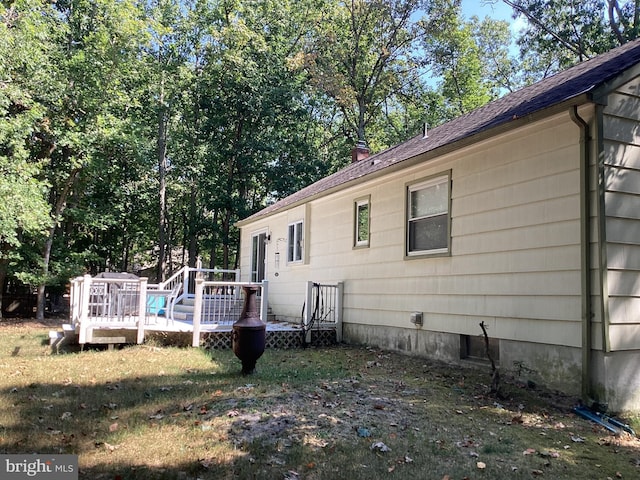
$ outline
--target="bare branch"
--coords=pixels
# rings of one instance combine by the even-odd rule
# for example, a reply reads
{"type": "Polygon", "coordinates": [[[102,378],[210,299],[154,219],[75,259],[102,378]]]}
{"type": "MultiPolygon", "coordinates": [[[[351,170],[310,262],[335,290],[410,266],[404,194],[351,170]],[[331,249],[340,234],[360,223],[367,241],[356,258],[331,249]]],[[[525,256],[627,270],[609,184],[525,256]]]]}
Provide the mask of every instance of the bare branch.
{"type": "Polygon", "coordinates": [[[523,6],[511,0],[503,0],[503,2],[525,16],[530,22],[545,32],[550,35],[578,57],[582,58],[584,56],[588,58],[589,57],[581,48],[564,39],[546,25],[523,6]]]}

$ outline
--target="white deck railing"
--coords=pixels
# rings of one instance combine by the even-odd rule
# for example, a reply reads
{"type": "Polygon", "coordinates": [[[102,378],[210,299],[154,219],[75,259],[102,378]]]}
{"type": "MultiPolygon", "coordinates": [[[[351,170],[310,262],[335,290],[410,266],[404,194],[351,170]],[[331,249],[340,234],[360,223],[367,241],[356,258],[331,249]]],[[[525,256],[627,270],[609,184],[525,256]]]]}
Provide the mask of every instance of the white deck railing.
{"type": "Polygon", "coordinates": [[[251,286],[258,287],[257,298],[259,305],[260,319],[267,324],[268,302],[268,284],[266,280],[260,283],[238,282],[206,281],[201,278],[196,279],[193,324],[193,336],[192,345],[195,347],[199,346],[202,327],[214,325],[228,327],[238,320],[244,306],[245,296],[243,286],[251,286]]]}
{"type": "Polygon", "coordinates": [[[124,274],[118,278],[111,278],[105,273],[103,277],[86,275],[72,279],[70,296],[71,304],[71,322],[79,337],[79,344],[85,344],[90,336],[90,330],[95,328],[112,329],[120,328],[137,330],[137,343],[143,343],[145,325],[159,317],[165,317],[169,323],[173,321],[174,306],[184,298],[196,298],[196,285],[198,281],[204,282],[205,279],[220,279],[221,281],[209,282],[217,285],[218,290],[240,290],[238,286],[239,270],[199,269],[185,267],[161,284],[148,284],[147,278],[128,277],[124,274]],[[231,279],[226,282],[221,279],[231,279]]]}
{"type": "Polygon", "coordinates": [[[87,343],[88,331],[93,328],[137,328],[137,342],[142,343],[144,336],[144,321],[139,320],[146,318],[147,304],[147,278],[95,278],[88,275],[71,280],[71,320],[79,335],[79,344],[87,343]]]}
{"type": "Polygon", "coordinates": [[[305,305],[302,327],[305,334],[305,342],[311,343],[311,332],[314,327],[318,329],[329,326],[335,327],[337,343],[342,341],[342,315],[343,283],[339,282],[333,285],[327,284],[321,284],[309,281],[306,286],[305,305]]]}
{"type": "MultiPolygon", "coordinates": [[[[153,323],[156,330],[158,317],[164,317],[167,328],[174,322],[174,308],[182,300],[187,299],[193,303],[193,311],[190,317],[180,321],[188,323],[192,318],[193,346],[199,346],[202,331],[227,330],[239,319],[244,303],[244,286],[258,287],[257,298],[261,320],[267,324],[268,300],[268,282],[254,283],[235,281],[239,276],[238,270],[196,269],[185,267],[161,284],[148,284],[146,278],[118,278],[82,276],[71,280],[71,322],[79,337],[79,343],[84,344],[91,340],[91,329],[136,329],[137,344],[144,342],[145,328],[153,323]]],[[[342,335],[342,306],[343,284],[325,285],[308,281],[303,322],[302,326],[309,343],[312,329],[334,326],[336,330],[336,338],[340,343],[342,335]]]]}

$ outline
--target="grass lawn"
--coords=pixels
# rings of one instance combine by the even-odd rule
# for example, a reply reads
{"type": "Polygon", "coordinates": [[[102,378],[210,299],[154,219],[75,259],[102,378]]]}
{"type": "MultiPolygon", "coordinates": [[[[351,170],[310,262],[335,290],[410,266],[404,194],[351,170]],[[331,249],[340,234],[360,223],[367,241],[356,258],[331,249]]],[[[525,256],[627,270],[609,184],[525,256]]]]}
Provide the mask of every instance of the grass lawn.
{"type": "MultiPolygon", "coordinates": [[[[281,351],[268,349],[258,362],[256,375],[241,377],[240,364],[232,352],[144,345],[118,349],[52,354],[47,344],[49,327],[0,321],[0,453],[69,453],[79,455],[80,479],[376,479],[381,478],[450,479],[640,479],[640,442],[626,434],[618,437],[570,413],[574,400],[538,387],[534,389],[503,372],[503,399],[488,395],[489,367],[462,368],[370,348],[344,346],[281,351]]],[[[637,432],[640,428],[638,419],[628,419],[637,432]]]]}

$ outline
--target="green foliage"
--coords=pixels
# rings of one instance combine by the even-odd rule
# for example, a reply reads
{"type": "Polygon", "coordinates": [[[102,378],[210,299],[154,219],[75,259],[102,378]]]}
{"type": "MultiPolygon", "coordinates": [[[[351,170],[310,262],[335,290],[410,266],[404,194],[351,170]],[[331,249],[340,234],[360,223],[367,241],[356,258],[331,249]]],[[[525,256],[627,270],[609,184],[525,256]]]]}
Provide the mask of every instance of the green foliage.
{"type": "Polygon", "coordinates": [[[35,16],[22,17],[12,9],[0,7],[0,60],[0,260],[8,258],[10,252],[20,245],[20,238],[23,233],[42,233],[48,221],[48,210],[45,198],[47,185],[38,178],[42,164],[29,156],[29,142],[43,120],[44,110],[31,95],[41,77],[41,72],[46,66],[46,48],[40,40],[47,35],[47,24],[35,16]]]}
{"type": "Polygon", "coordinates": [[[421,130],[424,123],[434,126],[566,65],[638,35],[632,2],[603,1],[571,2],[522,0],[516,4],[532,18],[521,41],[528,54],[522,59],[513,58],[508,24],[487,19],[462,19],[459,0],[359,0],[345,3],[332,0],[59,0],[51,3],[14,0],[0,6],[0,282],[5,272],[32,284],[64,284],[69,275],[107,270],[147,271],[159,262],[159,241],[164,244],[168,270],[199,257],[213,266],[233,268],[237,265],[238,234],[234,222],[344,166],[357,139],[366,140],[373,153],[403,141],[421,130]]]}
{"type": "Polygon", "coordinates": [[[362,0],[353,2],[328,2],[328,21],[322,21],[318,23],[309,42],[300,54],[300,62],[308,73],[312,85],[335,105],[337,123],[334,128],[341,130],[348,139],[351,147],[359,140],[364,140],[376,151],[391,146],[391,139],[385,133],[400,129],[399,120],[409,127],[408,132],[415,133],[415,124],[425,120],[426,115],[424,107],[416,109],[419,100],[428,90],[421,78],[419,53],[414,50],[416,42],[421,35],[420,14],[428,2],[413,0],[402,0],[390,2],[382,2],[374,0],[362,0]]]}
{"type": "Polygon", "coordinates": [[[527,70],[534,73],[536,79],[585,60],[638,37],[640,25],[637,1],[601,0],[572,1],[554,0],[502,0],[514,9],[514,17],[525,18],[527,27],[519,34],[518,42],[527,70]]]}
{"type": "Polygon", "coordinates": [[[439,80],[440,93],[443,97],[444,109],[440,121],[450,119],[466,113],[500,96],[505,92],[517,88],[515,74],[517,67],[516,61],[510,57],[509,50],[511,37],[508,24],[487,18],[481,20],[475,17],[465,21],[461,16],[459,1],[437,0],[431,4],[430,21],[426,26],[428,34],[423,39],[427,59],[432,67],[432,71],[439,80]]]}

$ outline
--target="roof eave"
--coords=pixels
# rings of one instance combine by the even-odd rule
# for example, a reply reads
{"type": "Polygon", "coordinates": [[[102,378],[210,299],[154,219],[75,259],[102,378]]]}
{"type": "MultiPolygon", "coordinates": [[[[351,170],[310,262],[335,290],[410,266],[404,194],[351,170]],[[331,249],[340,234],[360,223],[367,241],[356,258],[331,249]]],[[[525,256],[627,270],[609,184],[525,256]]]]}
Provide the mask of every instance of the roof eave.
{"type": "Polygon", "coordinates": [[[236,227],[243,227],[256,221],[265,219],[285,211],[350,187],[373,180],[396,171],[408,168],[422,162],[428,161],[452,152],[491,138],[526,125],[568,110],[572,107],[594,102],[592,92],[588,91],[548,107],[529,114],[478,132],[447,144],[394,163],[389,166],[308,196],[262,215],[248,217],[235,223],[236,227]]]}
{"type": "Polygon", "coordinates": [[[607,96],[614,90],[629,82],[640,75],[640,64],[635,64],[623,71],[618,75],[614,77],[610,80],[602,83],[595,88],[592,93],[592,98],[595,103],[606,105],[607,101],[607,96]]]}

